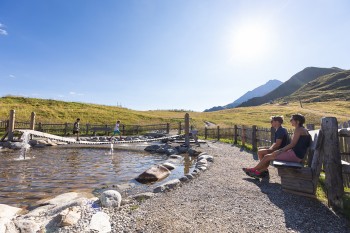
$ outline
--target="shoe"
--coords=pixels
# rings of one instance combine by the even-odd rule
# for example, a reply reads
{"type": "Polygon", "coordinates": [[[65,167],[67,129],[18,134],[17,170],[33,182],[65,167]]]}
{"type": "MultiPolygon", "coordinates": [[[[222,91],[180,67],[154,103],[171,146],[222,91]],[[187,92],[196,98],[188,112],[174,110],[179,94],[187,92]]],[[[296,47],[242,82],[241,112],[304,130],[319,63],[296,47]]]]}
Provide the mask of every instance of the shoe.
{"type": "Polygon", "coordinates": [[[269,177],[269,171],[267,170],[262,172],[261,171],[261,176],[264,177],[269,177]]]}
{"type": "Polygon", "coordinates": [[[248,175],[250,174],[248,173],[252,171],[255,169],[251,168],[242,168],[243,171],[248,175]]]}
{"type": "Polygon", "coordinates": [[[256,170],[252,170],[248,172],[248,175],[254,178],[261,179],[259,178],[263,178],[262,173],[256,170]]]}

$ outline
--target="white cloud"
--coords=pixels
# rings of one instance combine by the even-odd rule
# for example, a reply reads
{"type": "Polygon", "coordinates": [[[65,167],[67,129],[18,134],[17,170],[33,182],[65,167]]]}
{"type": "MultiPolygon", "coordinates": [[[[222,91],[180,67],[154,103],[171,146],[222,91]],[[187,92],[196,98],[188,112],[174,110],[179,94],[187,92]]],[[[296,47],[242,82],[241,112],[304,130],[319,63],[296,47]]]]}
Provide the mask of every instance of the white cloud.
{"type": "Polygon", "coordinates": [[[8,35],[7,31],[4,29],[3,30],[4,25],[0,23],[0,35],[8,35]]]}
{"type": "Polygon", "coordinates": [[[85,94],[81,93],[77,93],[72,91],[68,93],[71,95],[80,96],[82,96],[85,94]]]}
{"type": "Polygon", "coordinates": [[[58,95],[59,98],[63,98],[65,96],[63,95],[58,95]]]}
{"type": "Polygon", "coordinates": [[[15,78],[15,75],[11,74],[8,76],[11,78],[15,78]]]}

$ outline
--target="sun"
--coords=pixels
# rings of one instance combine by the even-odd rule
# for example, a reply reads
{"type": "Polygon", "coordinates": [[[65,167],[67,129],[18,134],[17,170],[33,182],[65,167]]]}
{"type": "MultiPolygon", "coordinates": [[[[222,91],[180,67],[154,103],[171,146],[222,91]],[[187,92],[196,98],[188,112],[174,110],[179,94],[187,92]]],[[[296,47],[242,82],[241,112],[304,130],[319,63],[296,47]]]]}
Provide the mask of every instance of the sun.
{"type": "Polygon", "coordinates": [[[253,61],[260,60],[267,56],[272,42],[270,38],[270,33],[268,27],[262,24],[246,24],[239,27],[233,32],[233,39],[232,50],[233,56],[235,60],[246,61],[253,61]]]}

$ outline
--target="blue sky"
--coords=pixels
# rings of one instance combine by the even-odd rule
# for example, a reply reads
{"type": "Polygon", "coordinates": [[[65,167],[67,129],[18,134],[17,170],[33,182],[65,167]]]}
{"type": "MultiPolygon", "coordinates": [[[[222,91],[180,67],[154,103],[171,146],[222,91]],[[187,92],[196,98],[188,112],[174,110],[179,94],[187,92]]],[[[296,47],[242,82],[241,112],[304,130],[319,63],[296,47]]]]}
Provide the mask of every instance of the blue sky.
{"type": "Polygon", "coordinates": [[[350,1],[344,0],[285,1],[281,0],[209,0],[103,0],[63,0],[0,0],[0,96],[11,95],[123,106],[134,110],[177,109],[187,109],[199,111],[215,106],[229,104],[246,92],[272,79],[286,81],[294,74],[308,66],[350,68],[350,13],[350,1]]]}

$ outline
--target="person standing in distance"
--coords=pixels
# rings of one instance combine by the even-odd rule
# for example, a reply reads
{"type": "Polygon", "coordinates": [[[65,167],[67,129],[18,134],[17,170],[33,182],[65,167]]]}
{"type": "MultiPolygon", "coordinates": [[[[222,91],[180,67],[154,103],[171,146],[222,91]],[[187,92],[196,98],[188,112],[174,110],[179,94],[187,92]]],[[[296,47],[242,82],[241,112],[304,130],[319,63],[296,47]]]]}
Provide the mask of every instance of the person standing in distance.
{"type": "Polygon", "coordinates": [[[114,135],[115,136],[117,133],[119,136],[120,141],[122,138],[121,137],[121,133],[119,128],[120,126],[120,122],[119,119],[116,123],[115,127],[114,128],[113,134],[110,139],[111,141],[114,135]]]}
{"type": "Polygon", "coordinates": [[[73,128],[73,132],[74,136],[76,133],[77,137],[76,140],[79,141],[80,141],[79,135],[80,127],[80,118],[77,118],[75,122],[74,123],[73,128]]]}

